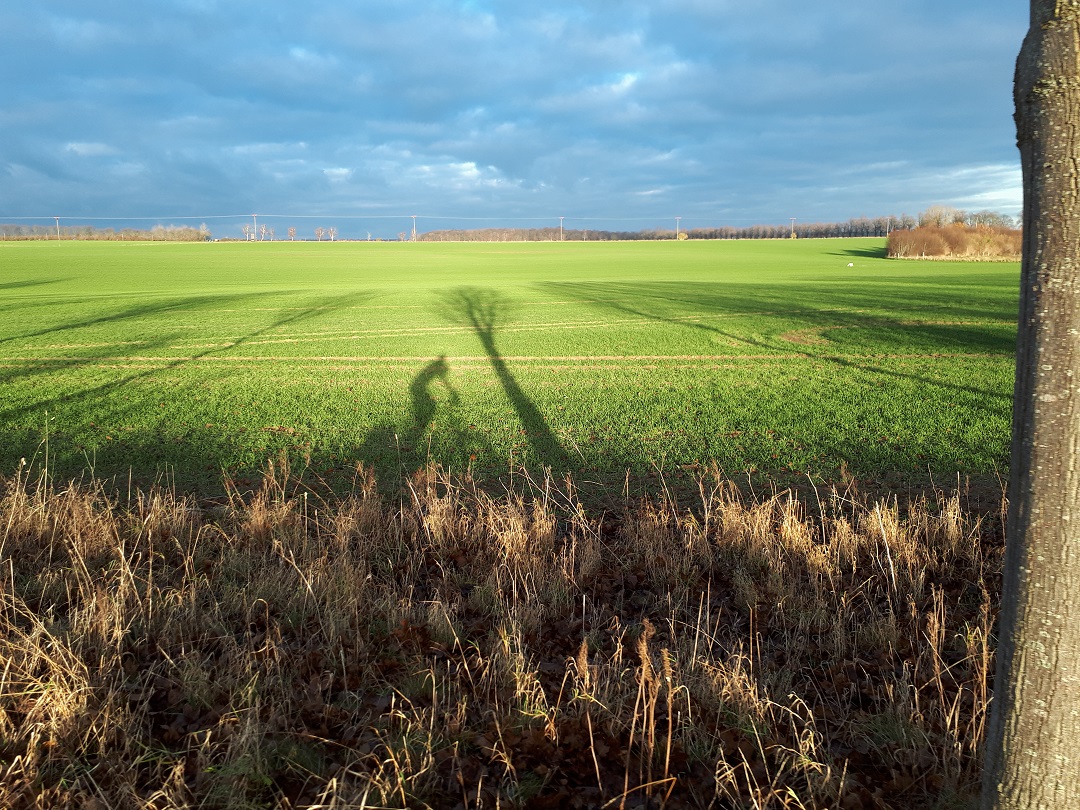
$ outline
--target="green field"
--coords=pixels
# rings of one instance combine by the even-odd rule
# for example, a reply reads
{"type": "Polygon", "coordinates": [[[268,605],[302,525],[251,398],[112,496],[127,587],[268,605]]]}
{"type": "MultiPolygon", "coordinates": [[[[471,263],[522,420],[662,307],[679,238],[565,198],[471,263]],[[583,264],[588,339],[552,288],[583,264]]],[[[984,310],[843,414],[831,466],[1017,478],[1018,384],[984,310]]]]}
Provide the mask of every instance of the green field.
{"type": "Polygon", "coordinates": [[[1007,464],[1017,297],[1018,265],[899,261],[883,259],[883,239],[782,241],[475,244],[381,243],[0,243],[1,470],[12,472],[22,457],[35,461],[66,477],[87,470],[144,483],[163,475],[183,488],[213,493],[227,476],[242,480],[285,451],[309,477],[348,482],[359,460],[375,467],[381,481],[394,484],[428,458],[488,480],[520,467],[572,472],[582,481],[639,483],[715,466],[733,479],[836,480],[844,473],[901,485],[956,481],[957,474],[990,479],[1007,464]]]}

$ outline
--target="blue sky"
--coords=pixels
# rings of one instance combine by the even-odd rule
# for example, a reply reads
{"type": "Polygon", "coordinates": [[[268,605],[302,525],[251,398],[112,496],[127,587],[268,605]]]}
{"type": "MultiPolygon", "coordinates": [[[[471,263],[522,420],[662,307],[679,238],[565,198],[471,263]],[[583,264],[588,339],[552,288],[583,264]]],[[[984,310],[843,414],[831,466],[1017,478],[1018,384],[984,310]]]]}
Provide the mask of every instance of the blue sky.
{"type": "MultiPolygon", "coordinates": [[[[626,230],[672,224],[677,215],[685,226],[842,220],[861,215],[914,214],[934,203],[1018,214],[1021,202],[1019,163],[1012,124],[1011,82],[1014,60],[1027,24],[1027,4],[1010,0],[903,0],[857,3],[846,0],[670,0],[531,3],[520,0],[350,0],[310,6],[273,0],[160,0],[156,2],[5,0],[0,9],[0,223],[19,217],[142,217],[163,222],[245,213],[305,215],[348,232],[402,230],[402,215],[419,214],[421,230],[506,223],[598,227],[626,230]]],[[[241,220],[207,220],[215,232],[231,236],[241,220]]]]}

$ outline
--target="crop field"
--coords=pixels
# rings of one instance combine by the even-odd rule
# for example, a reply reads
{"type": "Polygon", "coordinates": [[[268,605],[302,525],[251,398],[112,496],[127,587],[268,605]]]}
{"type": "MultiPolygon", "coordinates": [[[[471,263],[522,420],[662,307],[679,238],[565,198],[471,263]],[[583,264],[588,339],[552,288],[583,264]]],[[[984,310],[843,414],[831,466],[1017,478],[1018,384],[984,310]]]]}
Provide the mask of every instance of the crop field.
{"type": "Polygon", "coordinates": [[[5,571],[0,614],[0,808],[376,807],[961,808],[978,804],[1000,598],[1004,501],[997,477],[1007,464],[1017,292],[1017,265],[885,260],[883,240],[534,244],[317,243],[0,243],[0,570],[5,571]]]}
{"type": "Polygon", "coordinates": [[[142,483],[164,479],[186,490],[212,494],[228,478],[242,482],[282,453],[308,478],[336,485],[350,481],[360,461],[391,485],[429,460],[482,480],[542,467],[615,488],[711,469],[736,480],[838,481],[850,475],[890,486],[949,485],[958,475],[992,482],[1007,464],[1017,293],[1018,265],[885,260],[883,239],[790,241],[476,244],[378,243],[0,243],[1,470],[12,472],[23,458],[69,477],[85,470],[142,483]]]}

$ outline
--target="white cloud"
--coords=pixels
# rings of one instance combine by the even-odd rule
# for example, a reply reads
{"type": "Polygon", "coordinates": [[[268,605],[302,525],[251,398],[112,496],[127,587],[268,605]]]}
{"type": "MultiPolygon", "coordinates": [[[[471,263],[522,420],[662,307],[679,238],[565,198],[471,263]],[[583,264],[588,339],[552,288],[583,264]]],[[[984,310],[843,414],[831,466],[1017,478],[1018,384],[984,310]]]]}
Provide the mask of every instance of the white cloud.
{"type": "Polygon", "coordinates": [[[323,168],[323,173],[331,183],[344,183],[351,179],[354,170],[349,168],[323,168]]]}
{"type": "Polygon", "coordinates": [[[280,155],[286,153],[302,152],[307,150],[308,144],[302,141],[288,143],[270,142],[259,142],[235,145],[227,148],[228,153],[238,155],[260,157],[267,157],[280,155]]]}
{"type": "Polygon", "coordinates": [[[81,157],[94,157],[109,156],[117,154],[117,150],[109,145],[103,143],[81,142],[69,142],[64,147],[66,152],[72,153],[81,157]]]}
{"type": "Polygon", "coordinates": [[[329,69],[335,66],[338,62],[337,58],[332,55],[327,55],[299,46],[291,46],[288,51],[289,58],[296,63],[311,69],[322,70],[329,69]]]}
{"type": "Polygon", "coordinates": [[[443,162],[421,164],[411,168],[404,167],[407,175],[427,185],[442,189],[453,189],[463,191],[470,191],[511,187],[517,185],[503,176],[499,170],[491,166],[481,167],[471,161],[457,162],[444,160],[443,162]]]}
{"type": "Polygon", "coordinates": [[[941,178],[945,187],[954,190],[955,194],[947,202],[953,206],[969,210],[991,209],[1008,213],[1019,211],[1023,205],[1022,171],[1018,165],[980,165],[982,166],[964,167],[945,173],[941,178]]]}
{"type": "MultiPolygon", "coordinates": [[[[814,202],[835,205],[837,201],[852,200],[875,201],[872,208],[854,213],[881,214],[916,213],[932,205],[946,205],[970,211],[993,210],[1012,215],[1022,208],[1022,183],[1018,164],[980,164],[947,168],[919,166],[906,162],[885,162],[854,167],[836,175],[845,181],[837,184],[822,183],[818,197],[814,202]]],[[[794,197],[801,193],[789,188],[787,193],[794,197]]]]}

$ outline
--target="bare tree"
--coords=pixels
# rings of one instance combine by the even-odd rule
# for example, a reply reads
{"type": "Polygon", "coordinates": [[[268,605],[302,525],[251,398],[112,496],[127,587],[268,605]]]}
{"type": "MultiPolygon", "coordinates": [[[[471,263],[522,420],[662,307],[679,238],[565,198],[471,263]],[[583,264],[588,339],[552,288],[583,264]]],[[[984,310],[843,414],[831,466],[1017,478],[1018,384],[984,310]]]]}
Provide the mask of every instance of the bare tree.
{"type": "Polygon", "coordinates": [[[288,236],[290,241],[294,241],[296,234],[296,227],[291,225],[288,229],[288,236]]]}
{"type": "Polygon", "coordinates": [[[993,708],[988,731],[983,803],[986,808],[1080,808],[1080,524],[1080,389],[1080,289],[1077,278],[1077,247],[1080,243],[1080,5],[1080,0],[1031,0],[1030,29],[1018,58],[1014,94],[1024,188],[1021,292],[1009,488],[1006,555],[993,708]]]}
{"type": "Polygon", "coordinates": [[[934,205],[919,214],[918,221],[921,227],[944,227],[951,224],[965,222],[966,213],[953,207],[938,205],[934,205]]]}
{"type": "Polygon", "coordinates": [[[336,227],[331,227],[327,229],[327,235],[331,241],[336,241],[337,231],[336,227]]]}
{"type": "Polygon", "coordinates": [[[242,228],[242,232],[247,240],[251,240],[254,238],[255,230],[255,226],[246,224],[242,228]]]}
{"type": "Polygon", "coordinates": [[[268,227],[266,223],[263,223],[260,227],[260,239],[261,241],[267,238],[268,231],[268,227]]]}
{"type": "Polygon", "coordinates": [[[322,238],[325,232],[324,228],[320,227],[315,227],[315,233],[317,241],[321,241],[322,238]]]}

